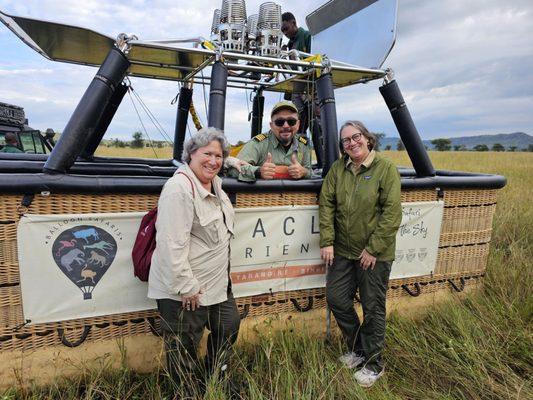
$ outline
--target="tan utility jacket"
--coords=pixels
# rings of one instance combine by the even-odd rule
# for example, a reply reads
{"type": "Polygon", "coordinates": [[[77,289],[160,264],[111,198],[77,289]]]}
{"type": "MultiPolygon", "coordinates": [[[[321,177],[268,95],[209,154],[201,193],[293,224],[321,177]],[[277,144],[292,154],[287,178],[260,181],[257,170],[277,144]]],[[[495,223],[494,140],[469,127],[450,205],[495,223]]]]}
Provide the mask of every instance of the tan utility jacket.
{"type": "Polygon", "coordinates": [[[156,248],[153,254],[150,271],[148,297],[155,299],[167,298],[181,301],[182,296],[196,295],[201,289],[200,304],[206,306],[226,301],[229,275],[229,241],[233,232],[234,210],[228,197],[221,187],[221,180],[218,176],[212,181],[215,195],[207,191],[202,185],[188,165],[183,165],[165,184],[158,201],[158,216],[156,224],[156,248]],[[190,178],[194,187],[194,194],[190,180],[177,172],[183,172],[190,178]]]}

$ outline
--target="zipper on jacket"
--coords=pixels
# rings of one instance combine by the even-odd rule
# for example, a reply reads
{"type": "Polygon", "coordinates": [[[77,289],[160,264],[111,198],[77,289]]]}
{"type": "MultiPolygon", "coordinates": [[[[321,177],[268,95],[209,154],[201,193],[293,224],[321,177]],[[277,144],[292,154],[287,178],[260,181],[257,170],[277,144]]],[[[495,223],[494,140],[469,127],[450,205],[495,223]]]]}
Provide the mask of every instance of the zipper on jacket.
{"type": "MultiPolygon", "coordinates": [[[[350,237],[349,222],[351,220],[352,216],[352,210],[351,208],[352,200],[356,195],[358,188],[360,179],[359,178],[359,173],[361,170],[361,166],[358,171],[359,172],[355,173],[350,169],[348,172],[354,177],[355,185],[353,192],[350,195],[348,203],[348,217],[345,222],[346,226],[346,232],[348,236],[349,240],[350,243],[354,243],[353,242],[350,237]]],[[[353,247],[352,249],[349,249],[350,253],[354,252],[353,251],[353,247]]]]}

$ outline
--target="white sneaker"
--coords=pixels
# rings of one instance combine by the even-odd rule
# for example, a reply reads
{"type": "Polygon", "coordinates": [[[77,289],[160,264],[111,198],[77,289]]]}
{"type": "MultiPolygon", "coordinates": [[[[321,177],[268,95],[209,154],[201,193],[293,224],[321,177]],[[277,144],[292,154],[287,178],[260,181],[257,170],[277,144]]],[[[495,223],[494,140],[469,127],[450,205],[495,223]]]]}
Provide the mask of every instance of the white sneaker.
{"type": "Polygon", "coordinates": [[[370,370],[364,367],[362,369],[354,373],[354,376],[359,385],[366,388],[371,387],[384,373],[384,368],[378,373],[370,370]]]}
{"type": "Polygon", "coordinates": [[[351,369],[356,368],[363,365],[365,361],[364,357],[354,352],[349,352],[339,357],[339,361],[345,365],[347,367],[351,369]]]}

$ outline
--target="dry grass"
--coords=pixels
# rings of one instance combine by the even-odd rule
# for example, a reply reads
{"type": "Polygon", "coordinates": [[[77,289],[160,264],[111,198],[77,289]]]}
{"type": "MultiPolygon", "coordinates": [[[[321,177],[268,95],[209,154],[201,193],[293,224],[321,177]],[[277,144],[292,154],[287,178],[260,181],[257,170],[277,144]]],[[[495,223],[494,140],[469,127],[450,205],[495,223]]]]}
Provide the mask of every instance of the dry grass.
{"type": "Polygon", "coordinates": [[[146,147],[140,149],[127,147],[122,148],[114,147],[99,146],[94,154],[97,156],[122,157],[127,158],[133,157],[136,158],[154,158],[167,159],[172,158],[173,151],[172,147],[155,148],[155,149],[150,148],[146,147]]]}
{"type": "MultiPolygon", "coordinates": [[[[387,374],[371,390],[363,390],[356,385],[349,371],[338,366],[337,357],[341,350],[339,338],[328,344],[306,332],[287,330],[270,334],[267,326],[256,344],[243,343],[236,350],[234,366],[225,380],[208,382],[204,399],[450,399],[533,399],[532,379],[533,375],[533,269],[530,262],[533,257],[533,208],[531,198],[533,183],[533,153],[517,153],[431,152],[430,156],[436,168],[503,174],[508,178],[508,184],[500,193],[486,278],[482,289],[464,299],[456,298],[429,309],[414,319],[393,314],[388,322],[386,354],[387,374]],[[233,390],[227,389],[231,381],[233,390]]],[[[174,391],[165,386],[158,373],[140,376],[125,366],[120,370],[83,371],[79,378],[59,382],[48,387],[22,391],[13,390],[0,395],[0,399],[170,399],[174,391]]],[[[406,152],[383,152],[399,165],[410,166],[406,152]]],[[[132,152],[121,151],[121,156],[134,156],[132,152]]],[[[184,394],[178,387],[177,398],[184,394]]]]}

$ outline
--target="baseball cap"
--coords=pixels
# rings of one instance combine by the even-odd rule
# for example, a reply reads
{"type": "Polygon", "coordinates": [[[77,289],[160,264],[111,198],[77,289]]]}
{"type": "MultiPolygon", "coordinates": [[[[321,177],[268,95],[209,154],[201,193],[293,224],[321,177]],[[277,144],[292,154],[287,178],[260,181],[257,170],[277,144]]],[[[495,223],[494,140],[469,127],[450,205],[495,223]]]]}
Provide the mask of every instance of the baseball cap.
{"type": "Polygon", "coordinates": [[[281,101],[277,103],[276,103],[272,109],[271,113],[271,117],[275,114],[281,110],[285,109],[298,113],[298,110],[296,106],[290,101],[281,101]]]}

